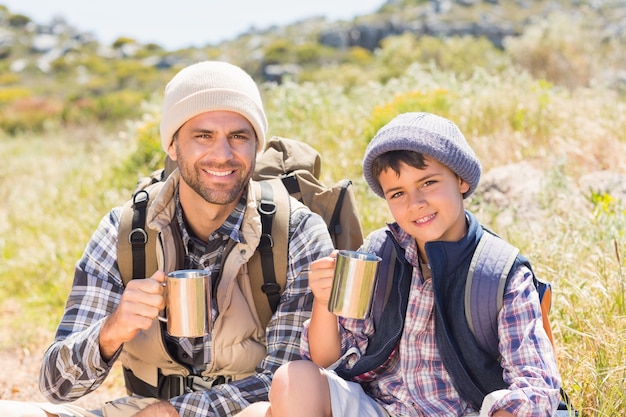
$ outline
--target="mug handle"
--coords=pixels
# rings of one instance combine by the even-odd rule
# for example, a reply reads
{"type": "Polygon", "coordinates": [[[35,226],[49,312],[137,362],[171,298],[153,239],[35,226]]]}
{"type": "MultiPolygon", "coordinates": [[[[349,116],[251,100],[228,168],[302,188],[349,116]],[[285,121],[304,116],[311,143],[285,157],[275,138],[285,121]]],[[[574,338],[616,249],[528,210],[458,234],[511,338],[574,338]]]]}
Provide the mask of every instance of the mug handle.
{"type": "MultiPolygon", "coordinates": [[[[167,323],[168,321],[167,317],[164,316],[165,312],[165,308],[164,310],[160,311],[158,315],[157,316],[158,320],[162,322],[167,323]]],[[[160,283],[165,289],[164,295],[166,303],[167,306],[167,288],[166,281],[164,281],[160,283]]]]}

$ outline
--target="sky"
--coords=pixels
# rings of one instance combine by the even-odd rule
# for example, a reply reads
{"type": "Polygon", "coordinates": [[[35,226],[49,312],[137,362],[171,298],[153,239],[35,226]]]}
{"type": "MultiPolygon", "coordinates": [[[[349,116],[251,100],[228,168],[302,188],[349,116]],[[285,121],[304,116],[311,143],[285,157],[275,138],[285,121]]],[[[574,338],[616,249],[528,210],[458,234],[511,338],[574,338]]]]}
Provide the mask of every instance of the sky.
{"type": "Polygon", "coordinates": [[[26,15],[37,23],[47,24],[56,16],[63,16],[69,25],[82,32],[92,32],[101,43],[110,44],[119,37],[129,37],[143,44],[155,43],[167,49],[176,49],[193,46],[199,47],[233,38],[251,28],[264,29],[274,25],[284,25],[313,16],[325,16],[329,21],[348,20],[355,16],[374,12],[384,4],[385,0],[225,0],[217,1],[199,0],[0,0],[11,12],[26,15]]]}

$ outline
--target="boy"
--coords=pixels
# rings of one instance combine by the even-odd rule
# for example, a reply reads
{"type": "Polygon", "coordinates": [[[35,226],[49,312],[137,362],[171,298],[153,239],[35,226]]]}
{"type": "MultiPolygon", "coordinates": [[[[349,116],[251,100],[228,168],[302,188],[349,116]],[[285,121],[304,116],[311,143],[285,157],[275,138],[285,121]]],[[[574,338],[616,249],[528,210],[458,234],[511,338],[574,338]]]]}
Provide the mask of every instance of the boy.
{"type": "Polygon", "coordinates": [[[304,329],[301,354],[311,361],[295,361],[282,366],[275,375],[269,397],[270,403],[259,403],[245,410],[245,415],[300,416],[506,416],[529,417],[552,416],[559,402],[560,379],[551,343],[543,327],[539,299],[533,283],[532,273],[522,257],[517,257],[505,288],[502,308],[497,319],[500,358],[494,358],[478,347],[464,314],[464,289],[470,262],[480,237],[485,232],[472,214],[465,210],[462,201],[475,191],[481,175],[481,165],[459,129],[449,120],[428,113],[407,113],[398,116],[380,130],[367,147],[363,163],[364,177],[373,191],[386,200],[396,222],[370,234],[362,250],[383,256],[385,242],[393,241],[401,267],[394,268],[394,277],[385,277],[386,269],[379,269],[379,279],[394,279],[389,303],[398,307],[383,309],[382,318],[375,321],[374,316],[361,320],[335,316],[327,309],[335,263],[334,255],[311,263],[309,279],[314,298],[312,317],[304,329]],[[460,368],[469,378],[458,377],[460,368]],[[403,271],[408,278],[402,286],[403,271]]]}

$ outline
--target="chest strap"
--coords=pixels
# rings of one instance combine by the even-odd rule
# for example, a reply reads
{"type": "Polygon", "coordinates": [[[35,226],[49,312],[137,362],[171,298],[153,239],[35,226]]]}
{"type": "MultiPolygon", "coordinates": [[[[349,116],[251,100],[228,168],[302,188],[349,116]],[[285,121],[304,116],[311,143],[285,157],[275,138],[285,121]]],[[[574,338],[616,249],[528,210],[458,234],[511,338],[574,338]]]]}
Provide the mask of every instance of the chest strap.
{"type": "Polygon", "coordinates": [[[130,369],[123,367],[123,373],[127,390],[134,394],[139,395],[144,397],[157,398],[161,400],[168,400],[171,398],[196,391],[209,389],[216,385],[232,382],[232,376],[219,376],[212,378],[207,378],[193,375],[189,376],[177,375],[163,375],[159,370],[157,387],[155,387],[136,377],[130,369]]]}

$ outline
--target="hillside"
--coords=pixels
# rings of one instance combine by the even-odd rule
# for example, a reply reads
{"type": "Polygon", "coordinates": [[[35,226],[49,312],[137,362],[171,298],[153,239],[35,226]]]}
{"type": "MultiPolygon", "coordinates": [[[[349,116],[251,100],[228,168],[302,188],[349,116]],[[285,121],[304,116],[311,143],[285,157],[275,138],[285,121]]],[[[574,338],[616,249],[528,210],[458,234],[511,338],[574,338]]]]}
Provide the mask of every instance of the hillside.
{"type": "Polygon", "coordinates": [[[445,68],[447,57],[441,55],[442,40],[470,38],[487,42],[467,57],[465,72],[478,65],[492,69],[506,65],[501,52],[512,52],[512,63],[522,70],[572,88],[599,83],[624,90],[626,81],[623,71],[626,59],[623,53],[626,36],[626,1],[538,0],[499,1],[495,0],[419,1],[390,0],[382,4],[377,13],[357,17],[350,21],[333,22],[314,17],[290,25],[254,30],[219,44],[197,48],[169,51],[156,44],[140,44],[132,39],[120,38],[111,45],[103,45],[89,33],[82,33],[71,27],[60,17],[50,22],[34,22],[27,16],[13,14],[4,5],[0,7],[0,129],[10,134],[20,130],[38,130],[56,125],[74,125],[95,122],[109,126],[139,115],[139,104],[161,89],[165,81],[181,66],[202,59],[221,59],[240,65],[260,81],[281,82],[286,79],[302,82],[333,79],[346,86],[374,80],[382,81],[401,74],[412,62],[433,63],[445,68]],[[541,50],[520,52],[508,51],[510,40],[534,37],[527,40],[543,43],[541,50]],[[572,24],[587,37],[585,44],[575,44],[571,33],[559,31],[572,24]]]}
{"type": "MultiPolygon", "coordinates": [[[[397,113],[425,110],[455,120],[482,162],[483,173],[478,190],[466,203],[482,222],[519,248],[531,261],[538,276],[553,283],[552,324],[563,385],[585,417],[626,416],[626,281],[624,255],[626,248],[626,58],[625,1],[466,0],[462,1],[388,1],[374,14],[339,23],[313,18],[287,26],[251,31],[221,44],[169,52],[157,45],[141,45],[130,39],[119,39],[112,45],[103,45],[87,34],[77,33],[61,21],[41,23],[0,8],[0,201],[0,279],[0,398],[38,399],[36,375],[41,355],[52,338],[72,282],[74,265],[100,218],[129,197],[138,177],[162,165],[163,155],[157,135],[163,85],[181,65],[201,59],[225,59],[242,65],[259,80],[272,135],[296,138],[314,146],[322,155],[322,180],[328,184],[343,178],[352,179],[365,233],[391,220],[383,200],[370,193],[361,175],[361,156],[374,133],[397,113]]],[[[82,399],[83,404],[96,404],[122,392],[118,372],[94,396],[82,399]]]]}

